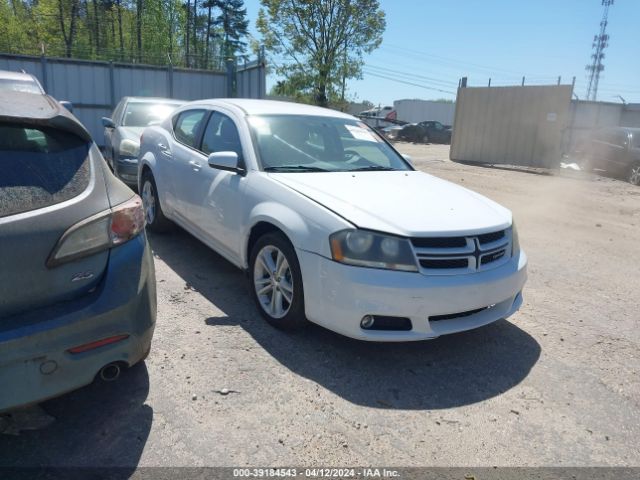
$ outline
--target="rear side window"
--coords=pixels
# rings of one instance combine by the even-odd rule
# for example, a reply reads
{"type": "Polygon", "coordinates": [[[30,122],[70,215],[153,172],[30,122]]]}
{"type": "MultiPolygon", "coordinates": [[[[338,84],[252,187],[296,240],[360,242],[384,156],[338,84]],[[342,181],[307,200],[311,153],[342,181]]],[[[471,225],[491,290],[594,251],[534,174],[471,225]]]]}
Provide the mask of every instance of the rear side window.
{"type": "Polygon", "coordinates": [[[90,144],[70,133],[51,128],[0,124],[0,218],[53,205],[73,198],[81,193],[88,187],[90,175],[88,156],[90,144]]]}
{"type": "Polygon", "coordinates": [[[174,131],[176,139],[181,143],[196,149],[197,136],[205,114],[205,110],[188,110],[178,114],[174,120],[174,131]]]}

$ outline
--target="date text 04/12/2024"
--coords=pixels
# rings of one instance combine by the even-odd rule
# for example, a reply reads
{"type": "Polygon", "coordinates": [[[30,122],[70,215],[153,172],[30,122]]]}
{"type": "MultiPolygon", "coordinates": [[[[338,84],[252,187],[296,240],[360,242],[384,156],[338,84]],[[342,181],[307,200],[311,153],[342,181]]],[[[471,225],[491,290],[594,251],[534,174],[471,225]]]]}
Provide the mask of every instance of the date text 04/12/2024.
{"type": "Polygon", "coordinates": [[[242,469],[233,469],[233,477],[258,478],[281,477],[298,478],[396,478],[401,475],[397,470],[382,468],[364,468],[360,469],[352,468],[308,468],[304,469],[288,468],[246,468],[242,469]]]}

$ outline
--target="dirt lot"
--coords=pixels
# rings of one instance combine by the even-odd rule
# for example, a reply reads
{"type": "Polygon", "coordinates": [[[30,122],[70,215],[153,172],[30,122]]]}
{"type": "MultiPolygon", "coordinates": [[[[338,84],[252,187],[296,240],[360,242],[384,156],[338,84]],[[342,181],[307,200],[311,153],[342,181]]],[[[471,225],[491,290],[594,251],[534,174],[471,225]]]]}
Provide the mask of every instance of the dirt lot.
{"type": "Polygon", "coordinates": [[[146,364],[127,371],[117,383],[94,385],[3,421],[9,434],[30,426],[39,429],[0,437],[0,465],[248,465],[347,466],[376,464],[401,466],[500,465],[639,465],[640,411],[640,189],[611,179],[569,173],[546,175],[449,163],[447,146],[399,145],[420,169],[481,192],[513,210],[530,264],[524,306],[514,317],[471,332],[413,344],[374,344],[352,341],[316,327],[297,335],[285,334],[266,326],[250,302],[242,273],[183,231],[150,238],[156,257],[159,303],[158,323],[152,353],[146,364]]]}

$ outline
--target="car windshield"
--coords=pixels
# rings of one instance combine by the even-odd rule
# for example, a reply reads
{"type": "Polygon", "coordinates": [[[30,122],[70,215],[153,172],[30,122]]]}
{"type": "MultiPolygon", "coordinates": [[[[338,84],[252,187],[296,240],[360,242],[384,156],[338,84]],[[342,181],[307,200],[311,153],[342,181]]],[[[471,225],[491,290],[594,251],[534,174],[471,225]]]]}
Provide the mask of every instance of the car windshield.
{"type": "Polygon", "coordinates": [[[43,93],[39,86],[35,82],[31,81],[16,80],[10,79],[0,79],[0,90],[39,94],[43,93]]]}
{"type": "Polygon", "coordinates": [[[255,135],[258,152],[264,171],[298,171],[302,172],[347,171],[412,170],[408,163],[386,143],[381,137],[361,121],[321,116],[292,115],[249,116],[249,122],[255,135]]]}
{"type": "Polygon", "coordinates": [[[153,123],[159,123],[169,116],[179,105],[178,104],[164,103],[134,102],[128,102],[122,122],[122,126],[141,127],[146,127],[153,123]]]}

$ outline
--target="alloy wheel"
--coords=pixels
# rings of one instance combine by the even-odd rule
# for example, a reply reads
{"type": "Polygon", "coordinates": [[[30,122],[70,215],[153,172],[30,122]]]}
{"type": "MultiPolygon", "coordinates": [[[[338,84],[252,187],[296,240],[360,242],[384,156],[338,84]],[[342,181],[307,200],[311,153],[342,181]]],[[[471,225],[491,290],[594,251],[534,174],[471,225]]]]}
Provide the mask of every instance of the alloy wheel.
{"type": "Polygon", "coordinates": [[[290,265],[286,257],[281,250],[272,245],[267,245],[260,250],[255,260],[253,278],[255,291],[260,304],[264,311],[272,318],[282,318],[287,314],[293,301],[294,284],[290,265]]]}
{"type": "Polygon", "coordinates": [[[150,180],[145,180],[143,187],[142,194],[142,199],[144,208],[146,223],[149,224],[153,224],[156,214],[156,204],[155,193],[152,185],[150,180]]]}
{"type": "Polygon", "coordinates": [[[630,183],[637,186],[640,185],[640,164],[635,164],[637,165],[632,166],[631,171],[630,169],[629,181],[630,183]]]}

